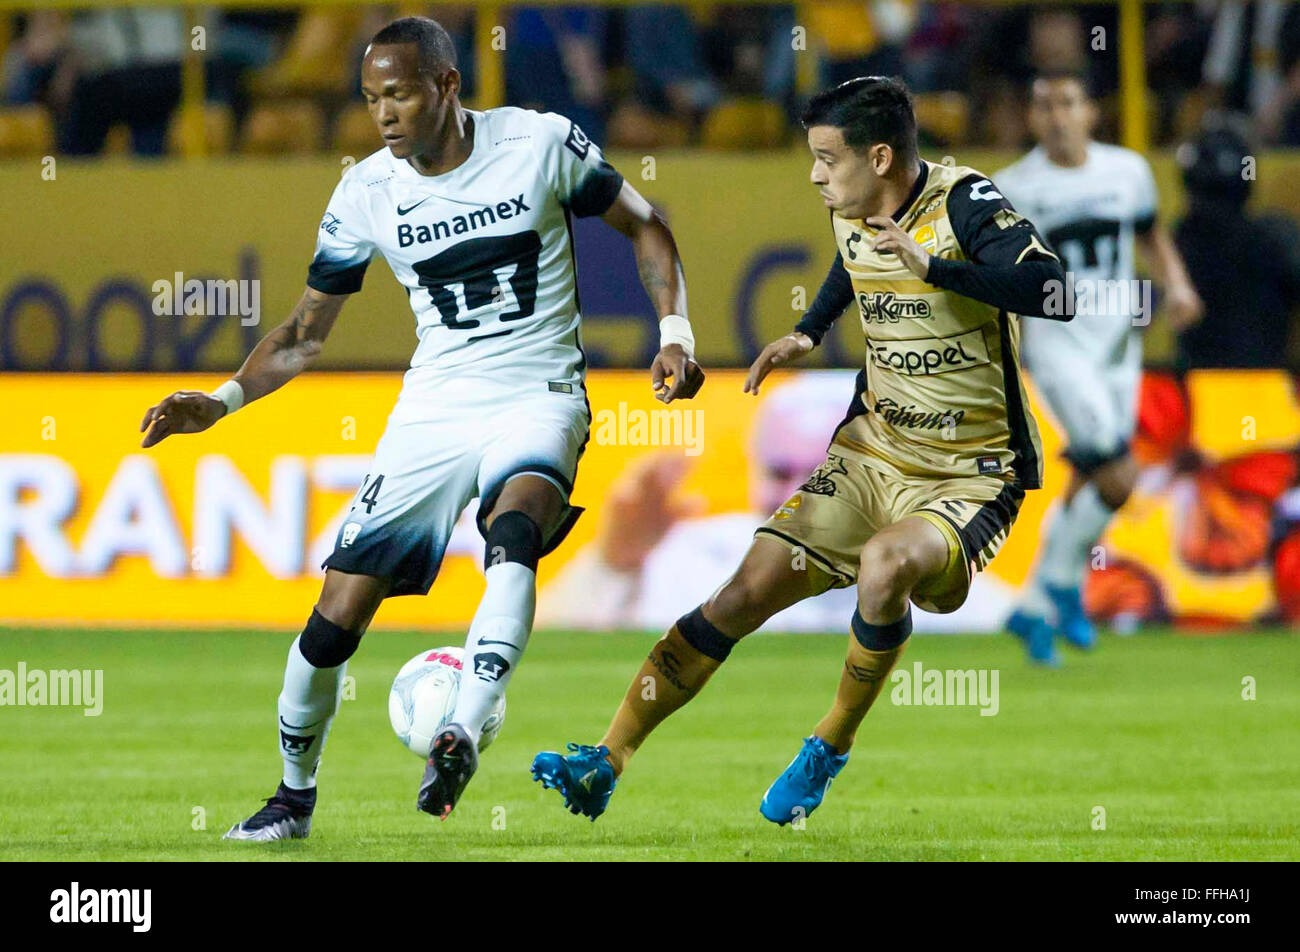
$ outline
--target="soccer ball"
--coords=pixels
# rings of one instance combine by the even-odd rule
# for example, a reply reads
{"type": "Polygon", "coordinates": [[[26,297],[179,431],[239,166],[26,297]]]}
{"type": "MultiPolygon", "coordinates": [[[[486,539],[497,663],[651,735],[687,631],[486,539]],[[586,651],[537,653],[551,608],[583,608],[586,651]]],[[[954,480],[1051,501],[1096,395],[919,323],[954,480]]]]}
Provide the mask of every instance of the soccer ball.
{"type": "MultiPolygon", "coordinates": [[[[442,647],[421,653],[406,663],[399,671],[390,690],[389,701],[390,722],[398,738],[410,751],[423,759],[428,757],[433,740],[451,718],[456,706],[464,653],[462,647],[442,647]]],[[[506,701],[503,696],[497,701],[483,726],[478,748],[481,753],[493,742],[503,725],[506,701]]]]}

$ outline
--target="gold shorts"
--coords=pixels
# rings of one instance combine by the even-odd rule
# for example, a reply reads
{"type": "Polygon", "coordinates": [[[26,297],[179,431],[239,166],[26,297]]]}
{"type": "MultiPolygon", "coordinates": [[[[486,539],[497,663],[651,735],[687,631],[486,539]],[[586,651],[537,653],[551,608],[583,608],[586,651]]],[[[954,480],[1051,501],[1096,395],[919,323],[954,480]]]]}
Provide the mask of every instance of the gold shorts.
{"type": "Polygon", "coordinates": [[[909,516],[918,516],[934,524],[949,542],[949,558],[944,570],[923,580],[912,594],[912,601],[925,610],[944,613],[956,610],[965,601],[974,573],[985,568],[1006,540],[1025,494],[1018,485],[997,476],[938,478],[890,474],[831,452],[812,477],[755,532],[770,535],[802,550],[810,562],[832,577],[831,587],[844,587],[856,583],[862,548],[878,531],[909,516]]]}

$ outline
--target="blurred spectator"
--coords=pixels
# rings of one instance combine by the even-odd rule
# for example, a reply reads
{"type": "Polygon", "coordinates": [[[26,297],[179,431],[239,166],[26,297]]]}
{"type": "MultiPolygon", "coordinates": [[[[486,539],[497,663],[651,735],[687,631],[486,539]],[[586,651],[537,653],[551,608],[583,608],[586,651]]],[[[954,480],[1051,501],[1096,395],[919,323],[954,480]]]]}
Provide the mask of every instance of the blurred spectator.
{"type": "Polygon", "coordinates": [[[684,8],[674,5],[637,5],[629,8],[623,16],[625,56],[634,74],[635,94],[640,103],[653,111],[673,114],[693,124],[718,101],[719,89],[706,70],[701,50],[701,38],[693,20],[684,8]]]}
{"type": "Polygon", "coordinates": [[[558,112],[573,120],[594,140],[604,142],[606,78],[603,56],[607,31],[608,13],[598,7],[514,8],[507,32],[506,67],[506,100],[513,105],[558,112]]]}
{"type": "Polygon", "coordinates": [[[268,66],[281,54],[285,37],[294,29],[299,17],[298,11],[292,8],[274,9],[255,10],[227,9],[217,14],[212,55],[207,64],[207,99],[231,106],[237,123],[241,121],[249,105],[249,97],[244,80],[249,71],[268,66]]]}
{"type": "Polygon", "coordinates": [[[796,24],[793,6],[773,5],[758,7],[742,4],[727,4],[718,8],[705,36],[708,65],[716,83],[732,96],[761,98],[793,108],[795,65],[792,31],[796,24]]]}
{"type": "Polygon", "coordinates": [[[1212,104],[1236,112],[1255,113],[1272,100],[1280,84],[1279,53],[1284,26],[1289,19],[1293,30],[1296,24],[1295,18],[1286,16],[1292,4],[1279,0],[1225,0],[1220,4],[1210,37],[1203,72],[1204,81],[1210,89],[1212,104]]]}
{"type": "Polygon", "coordinates": [[[20,36],[5,52],[0,67],[0,101],[13,105],[40,103],[53,106],[61,99],[67,99],[69,70],[65,15],[55,10],[31,13],[23,23],[20,36]]]}
{"type": "Polygon", "coordinates": [[[179,102],[181,89],[181,61],[186,33],[181,12],[167,9],[113,9],[76,13],[68,34],[77,78],[60,129],[62,150],[72,155],[87,155],[102,152],[108,131],[116,123],[125,123],[130,130],[133,150],[144,157],[164,154],[168,121],[179,102]]]}
{"type": "Polygon", "coordinates": [[[1260,135],[1266,142],[1291,146],[1300,146],[1300,6],[1292,5],[1286,11],[1279,36],[1278,59],[1280,80],[1272,95],[1260,110],[1258,124],[1260,135]]]}
{"type": "Polygon", "coordinates": [[[1300,301],[1300,233],[1293,221],[1278,214],[1249,215],[1245,207],[1253,182],[1244,172],[1253,153],[1240,121],[1212,113],[1200,138],[1179,147],[1176,155],[1188,193],[1189,211],[1175,229],[1175,242],[1183,256],[1192,281],[1205,304],[1204,319],[1178,336],[1179,369],[1216,368],[1264,368],[1284,366],[1293,307],[1300,301]]]}
{"type": "MultiPolygon", "coordinates": [[[[1149,18],[1145,30],[1147,85],[1155,96],[1155,140],[1160,143],[1168,143],[1185,133],[1183,106],[1200,86],[1202,64],[1205,58],[1209,34],[1209,20],[1199,16],[1195,4],[1182,3],[1148,6],[1149,18]]],[[[1199,116],[1193,114],[1192,121],[1199,122],[1199,116]]]]}
{"type": "Polygon", "coordinates": [[[1067,69],[1086,73],[1089,88],[1104,107],[1097,134],[1102,139],[1114,137],[1113,121],[1106,116],[1105,100],[1117,87],[1117,60],[1118,26],[1114,4],[1041,7],[1027,4],[993,12],[981,19],[975,40],[969,79],[971,101],[980,105],[976,113],[983,125],[976,134],[983,141],[997,148],[1020,149],[1027,144],[1028,133],[1025,124],[1027,94],[1031,78],[1042,70],[1067,69]]]}
{"type": "Polygon", "coordinates": [[[904,55],[905,65],[904,77],[914,92],[929,92],[945,90],[964,90],[967,85],[971,61],[970,38],[974,17],[973,11],[966,6],[952,3],[937,3],[920,5],[915,28],[908,39],[904,55]]]}
{"type": "Polygon", "coordinates": [[[810,17],[809,32],[817,41],[823,54],[821,81],[823,86],[832,86],[862,75],[881,75],[902,76],[904,69],[903,48],[916,18],[915,4],[907,0],[822,0],[804,7],[810,17]]]}

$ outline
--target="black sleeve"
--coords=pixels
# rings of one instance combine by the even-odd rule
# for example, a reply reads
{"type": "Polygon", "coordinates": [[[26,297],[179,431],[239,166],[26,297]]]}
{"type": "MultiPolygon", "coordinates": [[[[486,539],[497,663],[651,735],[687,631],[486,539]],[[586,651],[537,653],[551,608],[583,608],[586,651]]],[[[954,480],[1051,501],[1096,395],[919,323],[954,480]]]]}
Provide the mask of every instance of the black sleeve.
{"type": "Polygon", "coordinates": [[[954,185],[948,199],[948,215],[960,246],[970,261],[963,262],[932,257],[926,280],[934,285],[1017,314],[1069,321],[1073,314],[1072,302],[1063,300],[1067,292],[1065,270],[1031,223],[1013,209],[989,178],[969,175],[954,185]]]}
{"type": "Polygon", "coordinates": [[[369,259],[354,265],[333,261],[323,254],[318,254],[311,263],[308,270],[307,285],[313,289],[330,295],[343,295],[356,293],[361,290],[364,276],[369,264],[369,259]]]}
{"type": "Polygon", "coordinates": [[[1016,314],[1065,321],[1072,320],[1074,304],[1065,300],[1068,290],[1065,272],[1059,262],[1052,260],[1028,260],[1013,265],[986,265],[933,258],[926,279],[928,283],[1016,314]]]}
{"type": "Polygon", "coordinates": [[[815,345],[820,344],[822,338],[844,311],[853,298],[852,282],[844,268],[841,256],[838,252],[812,304],[793,330],[807,335],[815,345]]]}
{"type": "Polygon", "coordinates": [[[590,170],[577,189],[570,195],[566,204],[577,217],[590,217],[603,215],[611,207],[621,190],[624,178],[612,165],[602,159],[598,166],[590,170]]]}

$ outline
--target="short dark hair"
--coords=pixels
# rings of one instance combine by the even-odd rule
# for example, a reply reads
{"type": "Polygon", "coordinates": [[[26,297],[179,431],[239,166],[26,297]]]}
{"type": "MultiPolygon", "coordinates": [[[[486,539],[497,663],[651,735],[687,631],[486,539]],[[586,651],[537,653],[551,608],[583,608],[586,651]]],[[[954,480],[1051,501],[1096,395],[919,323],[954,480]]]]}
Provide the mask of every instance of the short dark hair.
{"type": "Polygon", "coordinates": [[[1038,69],[1033,75],[1031,84],[1040,80],[1047,81],[1074,81],[1079,84],[1087,98],[1091,99],[1096,97],[1095,84],[1087,70],[1080,68],[1065,66],[1038,69]]]}
{"type": "Polygon", "coordinates": [[[372,38],[371,45],[393,45],[411,43],[417,44],[421,72],[437,73],[457,66],[457,58],[454,43],[445,28],[431,18],[419,16],[398,18],[385,26],[372,38]]]}
{"type": "Polygon", "coordinates": [[[818,125],[831,125],[841,129],[846,144],[861,151],[876,143],[888,144],[898,157],[909,164],[919,159],[916,119],[909,90],[899,78],[881,76],[856,77],[815,95],[803,110],[800,121],[805,129],[818,125]]]}

